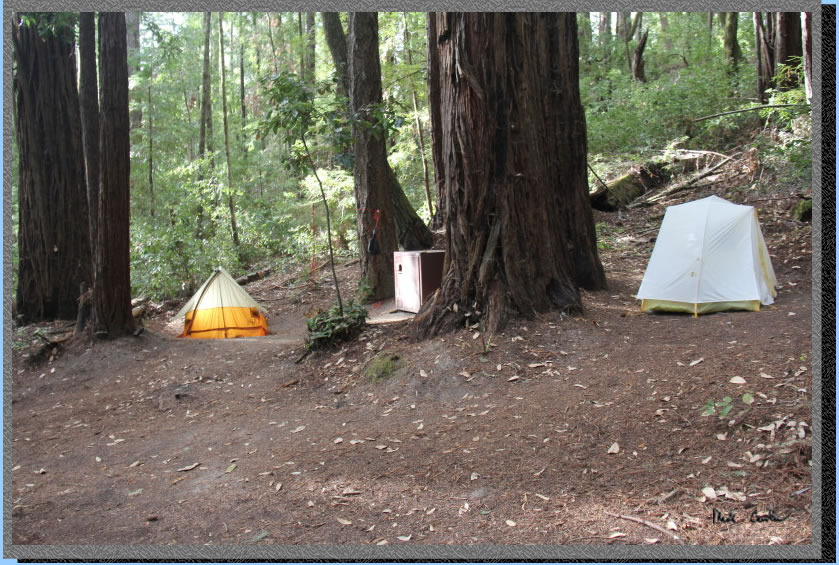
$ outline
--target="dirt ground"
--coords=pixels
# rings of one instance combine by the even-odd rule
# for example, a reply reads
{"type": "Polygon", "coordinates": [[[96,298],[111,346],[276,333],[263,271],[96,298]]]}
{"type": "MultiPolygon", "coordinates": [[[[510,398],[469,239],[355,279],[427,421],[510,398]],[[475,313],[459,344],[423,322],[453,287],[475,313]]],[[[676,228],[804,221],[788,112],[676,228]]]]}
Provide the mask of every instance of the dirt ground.
{"type": "MultiPolygon", "coordinates": [[[[491,336],[488,354],[473,329],[417,343],[411,339],[410,322],[368,327],[357,341],[334,350],[312,354],[299,365],[306,315],[330,303],[333,295],[325,269],[316,285],[282,272],[244,287],[268,308],[273,336],[227,340],[177,340],[182,321],[171,319],[177,306],[146,321],[143,335],[107,342],[75,342],[52,351],[34,334],[59,335],[71,322],[17,328],[12,369],[11,532],[13,544],[208,544],[212,545],[337,544],[756,545],[811,544],[811,226],[788,218],[796,198],[778,194],[756,202],[779,284],[777,302],[756,312],[730,312],[699,316],[640,313],[637,292],[664,209],[660,206],[616,214],[596,214],[609,290],[584,294],[584,314],[572,318],[550,313],[533,320],[514,320],[501,335],[491,336]],[[363,375],[366,363],[380,353],[392,356],[395,372],[376,381],[363,375]],[[704,404],[731,396],[733,407],[726,418],[701,415],[704,404]]],[[[338,269],[346,298],[356,286],[357,263],[338,269]]]]}

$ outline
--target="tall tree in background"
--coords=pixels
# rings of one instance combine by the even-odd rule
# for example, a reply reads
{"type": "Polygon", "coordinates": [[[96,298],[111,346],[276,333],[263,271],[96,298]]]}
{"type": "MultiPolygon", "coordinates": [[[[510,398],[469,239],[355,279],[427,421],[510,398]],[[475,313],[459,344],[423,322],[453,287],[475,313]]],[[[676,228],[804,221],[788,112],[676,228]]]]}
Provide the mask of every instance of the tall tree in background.
{"type": "Polygon", "coordinates": [[[348,60],[346,37],[340,19],[339,12],[321,12],[321,17],[326,41],[332,57],[336,75],[337,82],[336,87],[338,95],[347,99],[349,93],[348,60]]]}
{"type": "Polygon", "coordinates": [[[552,309],[576,311],[582,307],[578,286],[592,289],[605,288],[606,280],[597,252],[592,214],[588,200],[586,130],[578,83],[578,52],[576,14],[568,13],[433,13],[436,38],[430,54],[438,59],[442,129],[433,141],[441,144],[442,168],[436,172],[446,194],[446,256],[442,288],[423,308],[415,320],[420,335],[462,326],[464,312],[473,312],[490,332],[501,330],[512,313],[527,317],[552,309]]]}
{"type": "Polygon", "coordinates": [[[315,57],[316,53],[315,20],[315,12],[306,12],[306,19],[305,34],[306,40],[304,58],[304,69],[303,76],[307,84],[313,84],[315,79],[315,57]]]}
{"type": "Polygon", "coordinates": [[[73,14],[16,14],[12,34],[15,71],[13,86],[17,112],[16,133],[19,156],[19,226],[18,243],[19,255],[16,312],[26,322],[51,319],[75,319],[81,283],[91,284],[92,280],[85,165],[81,144],[82,137],[76,69],[73,14]]]}
{"type": "Polygon", "coordinates": [[[754,20],[757,86],[758,96],[762,104],[767,101],[767,96],[766,91],[770,87],[775,68],[775,59],[774,55],[775,49],[774,19],[772,13],[767,13],[765,20],[762,12],[756,12],[753,14],[754,20]]]}
{"type": "MultiPolygon", "coordinates": [[[[422,126],[419,117],[417,90],[412,76],[410,82],[413,109],[415,126],[420,153],[423,167],[424,181],[426,200],[429,216],[432,217],[434,213],[430,188],[429,173],[429,169],[426,157],[424,135],[422,126]]],[[[406,59],[409,66],[413,65],[411,46],[411,38],[408,24],[407,13],[403,12],[404,38],[404,45],[406,53],[406,59]]]]}
{"type": "Polygon", "coordinates": [[[225,151],[227,175],[227,196],[233,242],[237,252],[241,249],[238,228],[236,221],[235,206],[233,196],[232,170],[229,139],[228,116],[226,97],[226,84],[224,54],[223,13],[219,11],[218,15],[219,35],[219,46],[220,68],[222,109],[225,151]]]}
{"type": "Polygon", "coordinates": [[[362,280],[368,284],[377,300],[394,295],[393,253],[397,248],[397,240],[390,187],[393,175],[387,162],[385,136],[371,128],[361,125],[361,120],[378,127],[377,120],[373,115],[374,107],[382,102],[381,79],[378,45],[378,21],[376,12],[350,12],[349,17],[349,92],[352,111],[359,119],[353,121],[353,147],[355,155],[354,179],[356,205],[360,209],[357,219],[362,280]],[[373,239],[374,229],[376,250],[369,242],[373,239]]]}
{"type": "Polygon", "coordinates": [[[426,48],[428,99],[429,111],[431,126],[431,148],[432,158],[435,174],[435,190],[437,201],[437,212],[432,219],[431,225],[433,229],[439,229],[443,227],[443,222],[446,215],[447,204],[446,193],[443,188],[439,175],[443,169],[442,150],[442,141],[439,137],[442,133],[441,98],[439,59],[436,54],[436,44],[438,36],[436,24],[437,19],[431,13],[426,16],[426,48]]]}
{"type": "MultiPolygon", "coordinates": [[[[140,67],[136,59],[138,55],[140,47],[140,12],[125,12],[128,56],[128,72],[129,80],[138,71],[140,67]]],[[[138,106],[134,109],[130,111],[130,121],[132,130],[142,126],[143,116],[142,108],[138,106]]]]}
{"type": "MultiPolygon", "coordinates": [[[[778,74],[780,64],[795,67],[800,62],[803,55],[803,49],[801,19],[799,12],[778,12],[776,16],[775,55],[775,73],[778,74]]],[[[783,75],[775,86],[780,90],[787,90],[797,87],[800,83],[800,76],[794,71],[783,75]]]]}
{"type": "Polygon", "coordinates": [[[724,32],[723,43],[725,56],[732,70],[736,69],[742,57],[742,53],[737,38],[739,12],[722,12],[720,17],[724,20],[723,25],[724,32]]]}
{"type": "Polygon", "coordinates": [[[97,329],[105,332],[111,337],[118,337],[135,329],[131,308],[131,289],[129,260],[130,188],[129,93],[125,17],[123,13],[99,13],[99,57],[100,79],[100,139],[99,143],[100,169],[99,229],[95,263],[97,270],[95,279],[94,296],[97,329]]]}
{"type": "MultiPolygon", "coordinates": [[[[387,170],[389,181],[388,185],[392,198],[393,217],[396,225],[398,245],[403,249],[410,250],[429,248],[433,241],[433,236],[428,228],[416,212],[408,199],[385,157],[384,166],[387,170]]],[[[337,13],[324,13],[323,18],[330,21],[327,33],[328,43],[334,62],[339,66],[337,62],[350,59],[346,52],[347,41],[340,39],[344,34],[337,13]]],[[[381,72],[379,64],[375,64],[376,75],[353,76],[352,80],[377,81],[377,96],[372,90],[368,93],[365,89],[365,96],[376,96],[376,99],[363,97],[356,101],[350,101],[351,112],[356,113],[370,105],[377,106],[382,104],[381,85],[381,72]],[[357,101],[362,106],[356,106],[357,101]]],[[[360,62],[356,63],[356,69],[373,69],[372,62],[367,61],[365,66],[360,62]]],[[[377,135],[381,136],[386,148],[387,132],[378,130],[377,135]]],[[[374,39],[376,53],[378,53],[378,34],[374,39]]],[[[366,56],[373,52],[369,48],[362,51],[366,56]]],[[[351,89],[348,82],[345,87],[349,93],[351,89]]],[[[376,33],[378,29],[378,20],[376,20],[376,33]]],[[[367,36],[362,36],[363,40],[367,41],[367,36]]],[[[339,74],[339,87],[341,76],[348,76],[339,74]]],[[[360,158],[356,152],[356,159],[360,158]]]]}

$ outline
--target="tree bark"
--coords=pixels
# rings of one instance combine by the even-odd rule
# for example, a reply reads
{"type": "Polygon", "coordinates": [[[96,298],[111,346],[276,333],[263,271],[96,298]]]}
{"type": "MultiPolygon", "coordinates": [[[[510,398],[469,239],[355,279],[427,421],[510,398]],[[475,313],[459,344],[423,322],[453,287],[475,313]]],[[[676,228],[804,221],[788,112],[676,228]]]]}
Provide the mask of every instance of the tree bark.
{"type": "Polygon", "coordinates": [[[100,173],[99,234],[96,264],[100,270],[96,273],[94,295],[97,327],[113,338],[132,332],[135,326],[131,310],[131,293],[129,256],[130,250],[129,228],[130,224],[130,172],[129,99],[125,18],[123,13],[99,13],[99,44],[101,96],[100,127],[100,173]]]}
{"type": "Polygon", "coordinates": [[[205,157],[208,137],[208,124],[210,123],[211,107],[211,94],[210,90],[211,86],[210,75],[210,45],[211,23],[211,12],[204,12],[204,47],[203,60],[201,113],[199,133],[199,154],[202,159],[205,157]]]}
{"type": "Polygon", "coordinates": [[[766,89],[769,89],[775,72],[774,55],[775,50],[774,46],[773,21],[772,13],[767,13],[766,22],[765,26],[763,16],[761,12],[754,12],[754,18],[755,38],[758,97],[763,104],[767,101],[766,89]]]}
{"type": "MultiPolygon", "coordinates": [[[[394,218],[394,209],[391,186],[393,176],[387,161],[384,137],[354,121],[353,126],[353,147],[356,158],[354,171],[356,204],[360,210],[357,216],[357,225],[359,241],[361,274],[377,300],[394,295],[393,253],[397,248],[397,237],[394,218]],[[374,233],[380,253],[372,256],[368,251],[368,245],[374,233]]],[[[379,59],[377,14],[373,12],[351,13],[349,15],[349,51],[350,99],[352,111],[368,121],[376,121],[369,113],[370,106],[382,103],[381,75],[379,59]]]]}
{"type": "Polygon", "coordinates": [[[725,14],[723,43],[725,56],[732,70],[736,69],[742,57],[742,52],[737,39],[739,12],[728,12],[721,14],[725,14]]]}
{"type": "MultiPolygon", "coordinates": [[[[778,12],[776,16],[776,31],[775,56],[776,74],[780,65],[795,66],[803,55],[803,48],[800,12],[778,12]]],[[[776,86],[780,90],[789,90],[797,87],[800,83],[800,78],[797,72],[790,72],[782,77],[776,86]]]]}
{"type": "MultiPolygon", "coordinates": [[[[91,256],[82,136],[73,34],[69,32],[69,40],[56,36],[40,37],[35,25],[19,24],[16,14],[12,34],[15,67],[14,90],[18,116],[16,133],[19,158],[19,225],[18,244],[19,256],[16,310],[25,322],[52,319],[76,319],[80,282],[92,282],[91,256]]],[[[56,15],[36,14],[34,18],[61,17],[56,15]]]]}
{"type": "Polygon", "coordinates": [[[315,12],[306,12],[306,25],[305,29],[306,37],[306,46],[304,58],[304,81],[310,85],[314,84],[315,78],[315,57],[316,53],[315,30],[315,12]]]}
{"type": "Polygon", "coordinates": [[[436,54],[438,40],[445,35],[437,31],[437,19],[433,13],[427,13],[426,18],[426,28],[427,36],[426,40],[427,50],[426,54],[427,68],[428,99],[431,128],[431,143],[432,161],[435,175],[435,191],[437,202],[437,213],[432,217],[431,224],[432,229],[439,229],[443,227],[446,207],[445,192],[440,181],[439,173],[443,170],[442,147],[442,142],[440,138],[442,131],[441,102],[439,60],[436,54]]]}
{"type": "Polygon", "coordinates": [[[230,215],[232,237],[234,246],[241,259],[241,251],[238,228],[236,220],[235,207],[233,196],[232,169],[230,151],[228,119],[228,115],[226,99],[226,79],[224,55],[223,12],[218,12],[219,36],[219,45],[221,88],[223,123],[227,176],[228,198],[228,207],[230,215]]]}
{"type": "MultiPolygon", "coordinates": [[[[406,250],[428,249],[433,243],[433,235],[411,205],[395,175],[387,162],[385,150],[384,165],[388,171],[384,178],[391,179],[388,187],[392,194],[392,207],[396,226],[398,246],[406,250]]],[[[381,75],[380,68],[377,62],[375,75],[371,74],[366,75],[366,80],[375,80],[379,82],[377,89],[377,99],[361,97],[364,101],[358,107],[355,102],[351,101],[350,106],[353,113],[370,105],[377,105],[382,103],[381,89],[381,75]]],[[[333,40],[329,42],[334,62],[350,58],[341,52],[346,53],[347,42],[338,40],[340,36],[332,25],[333,40]]],[[[371,73],[373,68],[372,63],[368,61],[364,66],[359,60],[356,64],[357,69],[369,68],[371,73]]],[[[355,152],[356,162],[360,159],[366,160],[372,157],[366,155],[362,156],[355,152]]],[[[373,40],[376,44],[375,52],[378,52],[378,35],[373,40]]],[[[379,133],[383,137],[384,148],[387,148],[387,137],[379,133]]],[[[351,77],[350,81],[362,79],[358,77],[351,77]]],[[[369,55],[370,49],[365,49],[364,53],[369,55]]],[[[367,144],[362,143],[359,147],[366,148],[367,144]]],[[[379,159],[378,153],[371,158],[379,159]]],[[[337,15],[327,17],[337,19],[337,15]]],[[[379,30],[376,22],[375,30],[379,30]]],[[[364,31],[370,32],[365,26],[364,31]]],[[[361,38],[366,41],[366,37],[361,38]]]]}
{"type": "Polygon", "coordinates": [[[673,50],[673,42],[671,37],[669,33],[669,23],[668,18],[666,13],[660,11],[659,15],[659,19],[663,40],[664,50],[669,53],[673,50]]]}
{"type": "Polygon", "coordinates": [[[415,323],[420,336],[462,325],[465,311],[474,313],[491,333],[502,329],[510,315],[532,316],[549,310],[578,311],[583,307],[577,287],[605,288],[605,276],[597,254],[591,208],[588,199],[585,119],[579,93],[578,53],[576,15],[572,13],[439,13],[434,15],[437,38],[432,56],[438,59],[442,123],[442,167],[437,174],[447,195],[446,223],[446,256],[442,289],[421,310],[415,323]]]}
{"type": "MultiPolygon", "coordinates": [[[[128,72],[129,80],[140,68],[135,59],[140,47],[140,12],[125,12],[126,26],[127,37],[126,35],[128,54],[128,72]]],[[[143,115],[143,109],[139,108],[130,111],[130,115],[131,129],[136,129],[142,127],[143,115]]]]}
{"type": "MultiPolygon", "coordinates": [[[[80,115],[82,131],[82,144],[85,162],[85,173],[87,193],[90,250],[95,249],[98,241],[99,168],[99,111],[96,54],[95,17],[94,12],[81,12],[79,22],[79,44],[80,66],[79,80],[80,100],[80,115]]],[[[85,282],[90,289],[95,285],[92,277],[97,269],[92,265],[91,280],[85,282]]],[[[96,260],[95,254],[91,252],[91,262],[96,260]]]]}
{"type": "Polygon", "coordinates": [[[274,73],[278,73],[278,66],[277,62],[275,42],[274,41],[272,27],[272,21],[271,17],[270,12],[267,12],[268,26],[268,31],[269,41],[271,48],[271,54],[272,62],[274,73]]]}
{"type": "Polygon", "coordinates": [[[245,56],[243,19],[240,13],[239,20],[239,55],[240,101],[241,119],[240,130],[243,156],[246,160],[248,150],[246,137],[247,113],[245,89],[245,69],[244,62],[245,56]]]}
{"type": "Polygon", "coordinates": [[[345,35],[338,12],[321,12],[321,17],[327,44],[335,67],[337,83],[337,92],[340,97],[347,98],[349,91],[347,43],[345,35]]]}
{"type": "Polygon", "coordinates": [[[643,54],[646,44],[649,30],[643,31],[643,33],[639,42],[634,51],[632,63],[632,72],[634,80],[640,82],[646,82],[643,54]]]}

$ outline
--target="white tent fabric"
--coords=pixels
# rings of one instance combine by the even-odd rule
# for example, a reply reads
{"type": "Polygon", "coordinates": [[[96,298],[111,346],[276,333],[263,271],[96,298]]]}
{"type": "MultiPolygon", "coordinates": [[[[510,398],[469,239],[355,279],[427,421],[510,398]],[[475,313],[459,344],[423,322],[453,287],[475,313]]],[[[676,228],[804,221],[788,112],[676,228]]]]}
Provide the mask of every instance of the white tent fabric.
{"type": "Polygon", "coordinates": [[[642,310],[655,309],[697,313],[733,309],[759,310],[760,304],[768,305],[774,302],[776,280],[766,245],[759,226],[756,210],[752,206],[736,205],[716,196],[706,198],[667,208],[650,260],[637,296],[642,301],[642,310]]]}
{"type": "Polygon", "coordinates": [[[200,310],[225,307],[232,307],[255,308],[267,314],[265,308],[258,303],[243,289],[239,285],[223,267],[219,266],[214,271],[198,290],[174,317],[179,318],[196,309],[200,310]]]}

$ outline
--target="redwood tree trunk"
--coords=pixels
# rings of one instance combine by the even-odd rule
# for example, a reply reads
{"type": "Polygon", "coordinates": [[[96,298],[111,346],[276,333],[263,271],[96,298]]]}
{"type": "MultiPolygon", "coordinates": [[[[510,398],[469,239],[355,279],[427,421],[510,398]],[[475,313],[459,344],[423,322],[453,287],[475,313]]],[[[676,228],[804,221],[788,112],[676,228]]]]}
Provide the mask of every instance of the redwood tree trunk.
{"type": "MultiPolygon", "coordinates": [[[[130,79],[140,68],[138,64],[131,60],[135,58],[140,48],[140,12],[126,12],[125,15],[127,36],[126,36],[129,61],[128,74],[130,79]]],[[[143,119],[143,111],[139,106],[134,110],[130,111],[130,120],[132,129],[141,128],[143,119]]]]}
{"type": "Polygon", "coordinates": [[[134,321],[132,317],[129,252],[130,199],[129,182],[130,178],[129,99],[125,17],[123,13],[99,13],[99,52],[101,88],[100,137],[100,170],[99,233],[96,264],[98,268],[94,292],[97,327],[113,338],[134,330],[134,321]]]}
{"type": "Polygon", "coordinates": [[[12,36],[15,63],[14,90],[18,116],[16,133],[19,155],[19,258],[16,309],[26,322],[49,319],[76,319],[80,283],[92,283],[92,276],[87,202],[79,102],[76,80],[75,46],[73,41],[54,36],[41,38],[35,26],[19,25],[16,16],[12,36]]]}
{"type": "Polygon", "coordinates": [[[754,19],[755,38],[756,58],[756,66],[758,97],[763,104],[767,101],[766,91],[770,86],[775,71],[774,56],[774,35],[772,31],[774,28],[773,23],[772,13],[767,13],[766,22],[765,24],[762,12],[754,12],[754,19]]]}
{"type": "Polygon", "coordinates": [[[639,82],[646,82],[643,54],[645,49],[649,30],[645,30],[641,36],[640,40],[634,51],[632,62],[632,69],[633,79],[639,82]]]}
{"type": "Polygon", "coordinates": [[[218,12],[219,36],[219,44],[221,91],[223,124],[227,178],[227,182],[228,193],[227,197],[230,216],[232,237],[234,246],[241,259],[243,259],[239,236],[238,226],[236,221],[235,206],[233,198],[232,171],[229,136],[228,117],[226,98],[226,77],[224,57],[223,12],[218,12]]]}
{"type": "Polygon", "coordinates": [[[605,288],[605,276],[597,254],[591,209],[588,199],[585,120],[578,87],[578,53],[576,15],[572,13],[439,13],[434,15],[436,32],[431,55],[438,59],[442,123],[441,140],[442,167],[437,173],[447,197],[445,223],[447,230],[446,258],[442,288],[417,316],[418,331],[423,335],[462,325],[466,310],[485,321],[487,331],[498,332],[512,313],[528,317],[547,310],[578,311],[583,307],[577,287],[605,288]]]}
{"type": "MultiPolygon", "coordinates": [[[[799,12],[778,12],[776,19],[775,65],[777,73],[779,65],[797,65],[797,58],[803,57],[803,50],[801,20],[799,12]]],[[[797,87],[800,82],[800,78],[797,73],[789,73],[783,77],[776,87],[780,90],[788,90],[797,87]]]]}
{"type": "Polygon", "coordinates": [[[348,98],[349,88],[347,50],[346,37],[340,19],[338,12],[320,12],[326,40],[335,68],[337,80],[337,92],[340,97],[348,98]]]}
{"type": "MultiPolygon", "coordinates": [[[[393,209],[393,201],[390,188],[393,175],[387,162],[385,137],[353,122],[353,147],[356,158],[354,171],[356,204],[360,211],[357,218],[362,280],[370,286],[377,300],[394,295],[393,253],[397,248],[397,241],[393,209]],[[368,244],[375,228],[379,254],[375,255],[368,254],[368,244]],[[374,218],[373,210],[378,210],[378,227],[374,218]]],[[[350,98],[352,110],[371,122],[375,122],[368,109],[371,104],[380,104],[382,99],[378,42],[378,25],[376,12],[351,13],[349,15],[349,52],[350,98]]]]}
{"type": "Polygon", "coordinates": [[[439,174],[443,167],[442,154],[442,142],[440,138],[442,131],[441,102],[439,60],[436,54],[437,47],[436,43],[438,38],[437,21],[433,13],[428,13],[426,27],[427,37],[427,67],[428,99],[431,128],[431,148],[433,165],[435,173],[435,189],[437,204],[437,211],[431,221],[431,228],[440,229],[443,225],[443,220],[445,216],[446,202],[446,194],[440,181],[439,174]]]}
{"type": "Polygon", "coordinates": [[[306,48],[304,58],[304,78],[308,85],[314,84],[315,78],[315,57],[316,53],[315,32],[315,12],[306,12],[306,25],[305,29],[306,35],[306,48]]]}
{"type": "Polygon", "coordinates": [[[739,12],[726,12],[725,15],[723,44],[725,56],[732,70],[736,69],[742,56],[742,52],[737,39],[738,27],[738,22],[739,12]]]}
{"type": "MultiPolygon", "coordinates": [[[[96,54],[95,17],[94,12],[81,12],[79,22],[79,43],[80,65],[79,81],[80,99],[80,113],[82,132],[82,143],[85,163],[90,242],[90,250],[94,249],[98,241],[99,159],[99,111],[96,54]]],[[[90,288],[94,287],[92,278],[88,283],[90,288]]],[[[96,255],[92,253],[92,261],[96,255]]],[[[97,270],[93,266],[92,273],[97,270]]]]}
{"type": "MultiPolygon", "coordinates": [[[[392,195],[393,216],[396,227],[398,246],[406,250],[413,250],[429,248],[433,242],[433,235],[417,213],[406,196],[397,178],[387,162],[385,150],[383,166],[388,170],[386,178],[390,179],[389,188],[392,195]]],[[[364,62],[358,61],[355,69],[370,69],[368,74],[361,76],[353,76],[351,80],[365,80],[377,82],[376,89],[378,93],[374,98],[363,97],[361,102],[351,101],[351,107],[354,112],[361,108],[371,104],[377,105],[382,103],[381,90],[381,75],[379,63],[375,64],[375,75],[373,65],[371,61],[364,62]]],[[[340,51],[342,43],[346,48],[346,42],[339,41],[337,31],[333,31],[335,38],[329,42],[330,50],[340,51]]],[[[360,38],[364,41],[372,41],[375,45],[375,50],[378,54],[378,35],[369,40],[366,35],[360,38]]],[[[355,150],[356,160],[368,160],[371,156],[361,155],[355,150]]],[[[341,53],[333,53],[333,61],[339,61],[345,58],[341,53]]],[[[387,139],[382,134],[384,146],[387,147],[387,139]]],[[[364,34],[369,32],[368,28],[364,26],[364,34]]],[[[366,54],[373,50],[365,50],[366,54]]],[[[360,147],[367,147],[364,143],[360,147]]],[[[378,27],[376,22],[376,35],[378,27]]]]}

